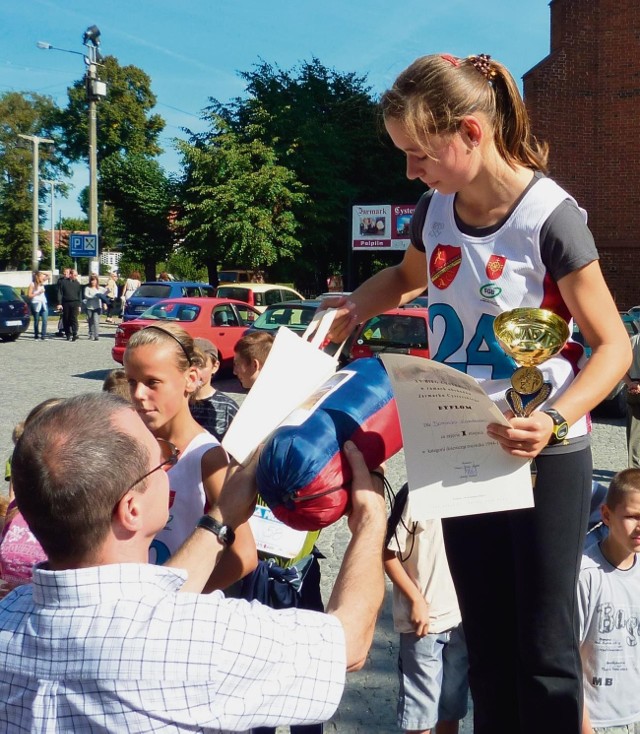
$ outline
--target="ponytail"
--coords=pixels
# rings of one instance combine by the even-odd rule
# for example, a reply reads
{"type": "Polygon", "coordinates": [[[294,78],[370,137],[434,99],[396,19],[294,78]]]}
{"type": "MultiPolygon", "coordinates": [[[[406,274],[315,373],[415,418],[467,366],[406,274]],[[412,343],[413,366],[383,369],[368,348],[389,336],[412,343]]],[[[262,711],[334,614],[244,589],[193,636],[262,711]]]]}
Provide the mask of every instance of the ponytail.
{"type": "Polygon", "coordinates": [[[521,165],[534,170],[547,171],[548,145],[539,143],[532,135],[527,111],[514,79],[505,67],[484,53],[460,59],[447,54],[435,54],[419,58],[398,76],[392,87],[382,95],[381,104],[384,117],[400,120],[411,139],[428,151],[430,136],[452,134],[456,132],[465,116],[480,112],[486,116],[492,126],[495,145],[500,155],[512,168],[521,165]]]}

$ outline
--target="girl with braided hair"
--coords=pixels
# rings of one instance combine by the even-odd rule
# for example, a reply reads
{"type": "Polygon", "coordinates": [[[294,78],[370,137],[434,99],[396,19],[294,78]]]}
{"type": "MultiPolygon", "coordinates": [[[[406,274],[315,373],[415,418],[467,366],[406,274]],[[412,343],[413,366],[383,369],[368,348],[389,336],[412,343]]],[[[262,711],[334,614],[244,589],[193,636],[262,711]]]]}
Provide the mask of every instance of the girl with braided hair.
{"type": "Polygon", "coordinates": [[[537,460],[534,508],[443,519],[445,546],[462,613],[469,654],[469,679],[474,702],[475,734],[579,734],[581,727],[581,673],[577,628],[576,583],[588,514],[592,468],[589,413],[621,378],[631,361],[629,341],[601,272],[596,248],[583,212],[571,196],[547,176],[547,148],[532,137],[527,110],[508,69],[485,54],[466,58],[437,54],[419,58],[402,73],[380,101],[387,133],[406,157],[407,177],[420,180],[430,189],[421,197],[411,223],[411,242],[401,263],[377,273],[349,296],[325,302],[339,308],[331,337],[340,343],[358,322],[410,300],[429,286],[429,344],[432,358],[472,375],[505,412],[511,426],[489,425],[486,431],[508,454],[537,460]],[[514,417],[504,398],[516,365],[501,349],[493,333],[493,320],[502,312],[521,307],[549,309],[571,324],[574,318],[594,352],[587,363],[581,346],[570,341],[560,354],[544,363],[545,379],[552,384],[551,396],[527,417],[514,417]]]}

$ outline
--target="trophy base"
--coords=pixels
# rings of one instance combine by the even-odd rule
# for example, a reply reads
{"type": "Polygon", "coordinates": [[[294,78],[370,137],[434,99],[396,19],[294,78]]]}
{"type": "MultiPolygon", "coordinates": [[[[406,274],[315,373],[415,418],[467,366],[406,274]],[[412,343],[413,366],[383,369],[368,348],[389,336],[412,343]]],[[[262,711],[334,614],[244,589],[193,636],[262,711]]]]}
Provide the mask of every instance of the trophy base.
{"type": "Polygon", "coordinates": [[[515,415],[519,417],[528,417],[541,405],[546,401],[551,392],[551,385],[548,383],[544,383],[542,388],[536,393],[532,395],[522,395],[512,388],[507,389],[505,396],[507,403],[515,415]]]}

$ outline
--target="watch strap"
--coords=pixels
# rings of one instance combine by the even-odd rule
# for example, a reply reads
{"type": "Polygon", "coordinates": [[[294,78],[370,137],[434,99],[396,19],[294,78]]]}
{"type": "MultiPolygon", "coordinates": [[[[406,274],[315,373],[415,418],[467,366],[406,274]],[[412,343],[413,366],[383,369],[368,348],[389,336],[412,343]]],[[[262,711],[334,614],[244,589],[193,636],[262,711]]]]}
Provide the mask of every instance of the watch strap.
{"type": "Polygon", "coordinates": [[[209,515],[204,515],[197,521],[197,527],[205,529],[217,536],[222,543],[228,546],[234,542],[235,538],[235,533],[230,527],[217,521],[209,515]]]}
{"type": "Polygon", "coordinates": [[[547,445],[554,445],[563,442],[567,437],[569,430],[569,425],[565,418],[556,410],[551,408],[542,411],[551,417],[554,425],[552,434],[547,445]]]}

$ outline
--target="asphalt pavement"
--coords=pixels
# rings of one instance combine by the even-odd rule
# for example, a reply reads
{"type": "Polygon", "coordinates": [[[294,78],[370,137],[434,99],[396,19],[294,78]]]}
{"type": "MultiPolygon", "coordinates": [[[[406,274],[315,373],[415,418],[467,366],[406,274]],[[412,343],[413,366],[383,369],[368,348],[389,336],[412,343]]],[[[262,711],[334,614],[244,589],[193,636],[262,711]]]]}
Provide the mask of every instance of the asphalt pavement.
{"type": "MultiPolygon", "coordinates": [[[[65,397],[101,389],[102,382],[110,370],[119,366],[111,357],[115,327],[103,324],[101,339],[96,342],[87,340],[86,324],[82,321],[79,341],[71,342],[50,335],[44,342],[34,340],[30,334],[23,335],[14,343],[0,343],[0,458],[5,459],[12,450],[11,433],[14,425],[25,417],[30,409],[46,398],[65,397]]],[[[349,675],[346,690],[338,711],[324,731],[345,734],[391,733],[399,731],[395,724],[397,637],[392,625],[389,588],[388,584],[385,602],[379,618],[369,659],[363,670],[349,675]]],[[[607,484],[613,474],[626,466],[626,442],[623,421],[594,418],[593,436],[594,478],[607,484]]],[[[324,599],[328,598],[349,539],[349,533],[344,520],[322,531],[318,545],[325,556],[322,566],[324,599]]],[[[406,478],[402,451],[388,462],[387,475],[394,489],[398,490],[406,478]]],[[[217,381],[216,387],[241,402],[245,393],[234,378],[217,381]]],[[[461,726],[461,734],[469,734],[473,731],[470,713],[461,726]]],[[[55,332],[56,320],[50,319],[50,333],[55,332]]]]}

